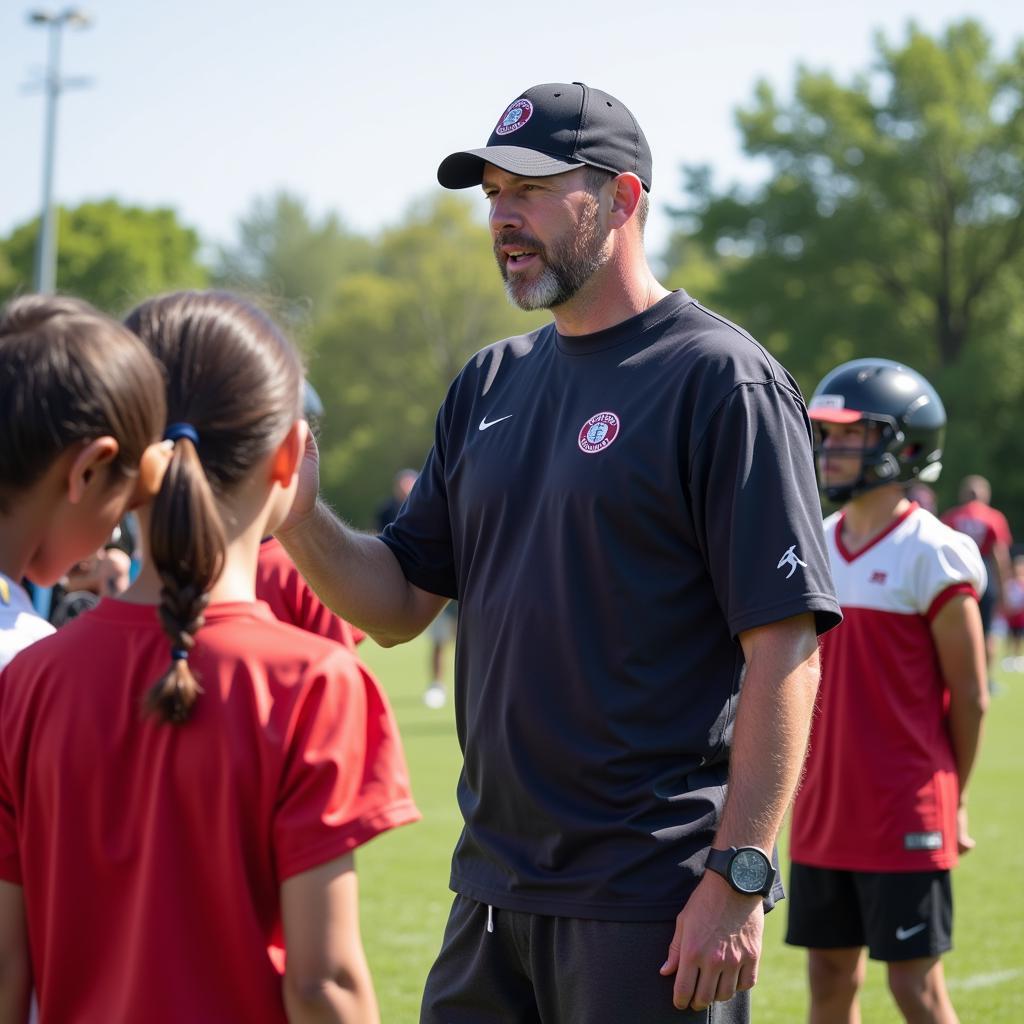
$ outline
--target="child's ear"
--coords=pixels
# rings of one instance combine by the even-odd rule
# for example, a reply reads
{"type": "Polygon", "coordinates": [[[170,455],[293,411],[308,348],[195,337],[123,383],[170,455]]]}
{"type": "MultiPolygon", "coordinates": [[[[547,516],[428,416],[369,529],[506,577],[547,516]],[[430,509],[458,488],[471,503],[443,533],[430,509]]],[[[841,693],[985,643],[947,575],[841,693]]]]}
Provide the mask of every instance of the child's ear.
{"type": "Polygon", "coordinates": [[[272,483],[277,483],[284,487],[288,487],[298,470],[305,448],[309,427],[305,420],[297,420],[291,427],[272,457],[270,467],[270,479],[272,483]]]}
{"type": "Polygon", "coordinates": [[[159,493],[163,479],[173,454],[174,442],[168,439],[148,445],[141,456],[135,488],[128,507],[132,509],[149,502],[159,493]]]}
{"type": "Polygon", "coordinates": [[[80,503],[88,488],[102,468],[109,465],[116,459],[119,452],[119,445],[117,440],[111,436],[101,436],[86,443],[71,461],[67,475],[68,499],[71,504],[80,503]]]}

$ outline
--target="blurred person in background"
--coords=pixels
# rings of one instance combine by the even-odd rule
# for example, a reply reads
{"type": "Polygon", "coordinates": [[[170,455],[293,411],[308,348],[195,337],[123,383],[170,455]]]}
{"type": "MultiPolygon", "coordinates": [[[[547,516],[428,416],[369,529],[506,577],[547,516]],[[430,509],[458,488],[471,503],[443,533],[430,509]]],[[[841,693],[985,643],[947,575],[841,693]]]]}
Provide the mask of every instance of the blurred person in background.
{"type": "Polygon", "coordinates": [[[995,660],[996,637],[993,628],[997,614],[1002,614],[1005,604],[1006,586],[1011,577],[1009,548],[1013,541],[1006,517],[991,505],[991,486],[985,476],[969,475],[960,483],[959,504],[942,514],[941,520],[954,529],[966,534],[975,541],[985,562],[989,582],[980,597],[980,607],[985,635],[987,663],[990,670],[995,660]]]}
{"type": "Polygon", "coordinates": [[[1016,672],[1024,672],[1024,655],[1022,655],[1024,640],[1024,555],[1016,555],[1012,562],[1012,574],[1006,588],[1005,609],[1005,617],[1007,629],[1007,647],[1003,665],[1004,669],[1016,672]]]}

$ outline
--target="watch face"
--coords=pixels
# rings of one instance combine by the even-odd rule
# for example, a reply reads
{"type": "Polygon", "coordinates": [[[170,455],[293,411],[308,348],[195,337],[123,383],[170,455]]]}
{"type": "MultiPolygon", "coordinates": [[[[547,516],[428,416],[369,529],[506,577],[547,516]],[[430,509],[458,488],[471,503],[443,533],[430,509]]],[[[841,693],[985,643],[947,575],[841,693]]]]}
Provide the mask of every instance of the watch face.
{"type": "Polygon", "coordinates": [[[739,851],[733,859],[730,870],[731,879],[737,888],[746,893],[755,893],[760,891],[764,886],[767,880],[770,867],[766,859],[759,851],[748,849],[739,851]]]}

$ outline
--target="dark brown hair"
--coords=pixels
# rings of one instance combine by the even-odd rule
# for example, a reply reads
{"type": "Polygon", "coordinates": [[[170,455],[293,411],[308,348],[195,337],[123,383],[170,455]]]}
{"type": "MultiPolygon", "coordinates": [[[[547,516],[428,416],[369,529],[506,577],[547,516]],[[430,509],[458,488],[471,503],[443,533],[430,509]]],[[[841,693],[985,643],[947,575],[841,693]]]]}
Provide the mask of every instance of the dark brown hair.
{"type": "Polygon", "coordinates": [[[129,331],[82,300],[62,296],[28,295],[11,300],[0,313],[0,513],[9,514],[18,494],[39,481],[60,454],[73,445],[108,435],[116,439],[120,448],[110,470],[123,478],[135,476],[145,448],[159,439],[164,423],[164,392],[159,367],[146,349],[129,331]]]}
{"type": "Polygon", "coordinates": [[[177,438],[166,475],[152,508],[150,554],[162,583],[159,619],[170,640],[171,665],[146,696],[144,710],[167,722],[186,721],[201,689],[187,662],[208,601],[208,593],[224,566],[225,534],[216,501],[229,493],[281,442],[292,423],[301,416],[303,376],[300,356],[268,315],[238,297],[224,292],[181,292],[149,300],[128,314],[126,325],[142,340],[165,370],[168,423],[186,424],[197,434],[197,444],[187,436],[177,438]]]}
{"type": "MultiPolygon", "coordinates": [[[[584,173],[586,185],[589,191],[596,194],[606,183],[619,175],[603,169],[587,165],[584,173]]],[[[636,218],[642,237],[644,233],[649,214],[650,205],[649,192],[643,188],[636,209],[636,218]]]]}

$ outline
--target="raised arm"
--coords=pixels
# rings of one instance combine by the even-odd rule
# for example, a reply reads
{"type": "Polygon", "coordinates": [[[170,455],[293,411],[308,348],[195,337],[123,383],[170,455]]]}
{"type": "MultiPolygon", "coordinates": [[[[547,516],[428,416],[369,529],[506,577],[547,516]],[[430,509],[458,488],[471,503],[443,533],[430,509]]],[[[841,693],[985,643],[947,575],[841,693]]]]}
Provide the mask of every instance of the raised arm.
{"type": "Polygon", "coordinates": [[[383,647],[406,641],[419,634],[439,613],[448,598],[422,590],[407,580],[390,548],[374,535],[361,533],[347,526],[323,503],[317,500],[319,481],[317,447],[310,434],[301,468],[297,493],[290,513],[275,533],[321,600],[337,614],[367,632],[383,647]]]}
{"type": "MultiPolygon", "coordinates": [[[[819,677],[818,650],[813,617],[808,613],[739,634],[746,661],[746,673],[735,723],[728,793],[714,848],[756,846],[770,852],[795,791],[803,763],[819,677]]],[[[662,974],[675,974],[674,1003],[679,1008],[705,1009],[713,1001],[725,1001],[756,983],[763,927],[762,897],[738,894],[721,876],[708,871],[677,918],[676,930],[662,974]]]]}

